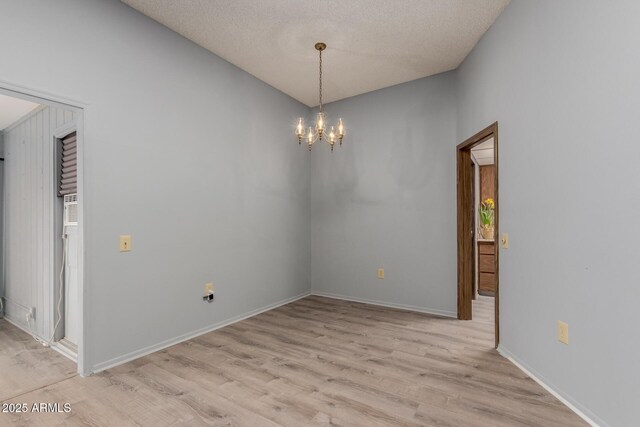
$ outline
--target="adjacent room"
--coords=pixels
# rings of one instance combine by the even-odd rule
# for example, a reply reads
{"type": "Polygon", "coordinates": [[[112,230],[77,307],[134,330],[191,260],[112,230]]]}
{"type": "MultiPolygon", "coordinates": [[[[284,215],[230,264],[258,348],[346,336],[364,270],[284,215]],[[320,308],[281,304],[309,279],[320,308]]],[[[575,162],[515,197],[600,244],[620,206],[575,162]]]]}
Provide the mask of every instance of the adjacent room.
{"type": "Polygon", "coordinates": [[[635,426],[640,418],[640,348],[633,304],[640,299],[635,272],[639,250],[640,160],[640,49],[640,3],[629,0],[397,0],[235,0],[3,0],[0,6],[0,282],[0,425],[189,426],[199,425],[284,426],[635,426]]]}
{"type": "MultiPolygon", "coordinates": [[[[496,310],[496,301],[498,292],[499,272],[497,259],[499,247],[496,243],[497,205],[498,196],[495,137],[491,136],[487,139],[474,145],[470,150],[470,154],[472,173],[470,174],[472,191],[468,196],[468,203],[472,208],[473,216],[470,258],[458,260],[473,269],[472,276],[470,283],[472,298],[472,313],[485,314],[485,318],[493,327],[495,335],[496,348],[499,343],[499,314],[496,310]]],[[[508,248],[506,240],[502,245],[504,249],[508,248]]]]}

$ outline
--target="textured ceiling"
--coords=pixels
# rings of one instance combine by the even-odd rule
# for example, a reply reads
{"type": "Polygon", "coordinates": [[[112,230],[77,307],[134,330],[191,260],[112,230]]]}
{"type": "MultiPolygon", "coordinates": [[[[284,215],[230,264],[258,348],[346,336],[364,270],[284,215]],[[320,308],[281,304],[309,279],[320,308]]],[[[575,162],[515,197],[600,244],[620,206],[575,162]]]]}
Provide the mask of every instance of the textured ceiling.
{"type": "Polygon", "coordinates": [[[129,5],[262,80],[309,106],[317,105],[318,60],[314,45],[318,40],[329,45],[323,55],[324,102],[329,102],[454,69],[458,66],[507,5],[509,0],[236,0],[121,0],[129,5]]]}
{"type": "Polygon", "coordinates": [[[3,130],[31,111],[39,106],[39,104],[0,94],[0,131],[3,130]]]}
{"type": "Polygon", "coordinates": [[[472,148],[471,152],[477,164],[481,166],[494,164],[494,139],[490,137],[490,139],[472,148]]]}

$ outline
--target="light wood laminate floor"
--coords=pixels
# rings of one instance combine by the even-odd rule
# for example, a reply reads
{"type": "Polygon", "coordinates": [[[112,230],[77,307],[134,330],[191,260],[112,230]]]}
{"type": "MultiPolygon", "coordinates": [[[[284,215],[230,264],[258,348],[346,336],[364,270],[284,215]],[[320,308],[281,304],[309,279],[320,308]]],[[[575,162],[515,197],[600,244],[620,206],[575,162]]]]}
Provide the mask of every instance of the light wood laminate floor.
{"type": "Polygon", "coordinates": [[[458,426],[575,426],[587,424],[493,349],[493,298],[481,297],[474,303],[474,321],[463,321],[351,302],[311,296],[87,378],[66,377],[74,366],[51,350],[33,347],[28,336],[0,319],[0,359],[2,399],[14,402],[70,402],[73,410],[67,414],[0,414],[0,425],[194,426],[207,425],[270,426],[275,425],[376,426],[405,425],[458,426]],[[27,373],[31,365],[39,366],[39,356],[51,364],[50,385],[44,386],[27,373]],[[12,339],[20,343],[4,352],[12,339]]]}
{"type": "MultiPolygon", "coordinates": [[[[72,377],[76,375],[76,365],[53,350],[44,347],[33,339],[33,337],[7,322],[6,320],[0,318],[0,402],[9,399],[72,377]]],[[[0,411],[0,424],[5,418],[0,411]]]]}

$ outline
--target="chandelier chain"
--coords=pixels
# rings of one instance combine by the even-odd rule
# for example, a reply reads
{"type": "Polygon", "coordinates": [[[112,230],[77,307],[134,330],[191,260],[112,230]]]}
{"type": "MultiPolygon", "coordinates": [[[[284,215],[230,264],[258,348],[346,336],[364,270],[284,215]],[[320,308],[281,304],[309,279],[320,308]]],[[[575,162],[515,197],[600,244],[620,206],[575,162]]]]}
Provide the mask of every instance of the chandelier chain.
{"type": "Polygon", "coordinates": [[[323,109],[323,100],[322,83],[323,85],[322,53],[327,47],[325,43],[321,42],[317,42],[314,47],[319,53],[319,83],[318,87],[319,103],[319,109],[313,128],[312,126],[306,127],[303,117],[299,117],[296,126],[295,134],[300,145],[304,142],[310,152],[313,144],[318,141],[322,142],[326,141],[330,146],[332,152],[335,145],[339,143],[341,147],[345,133],[345,127],[342,118],[339,118],[335,126],[327,126],[327,121],[323,109]]]}
{"type": "Polygon", "coordinates": [[[322,102],[322,50],[320,50],[319,53],[319,109],[321,113],[323,109],[322,102]]]}

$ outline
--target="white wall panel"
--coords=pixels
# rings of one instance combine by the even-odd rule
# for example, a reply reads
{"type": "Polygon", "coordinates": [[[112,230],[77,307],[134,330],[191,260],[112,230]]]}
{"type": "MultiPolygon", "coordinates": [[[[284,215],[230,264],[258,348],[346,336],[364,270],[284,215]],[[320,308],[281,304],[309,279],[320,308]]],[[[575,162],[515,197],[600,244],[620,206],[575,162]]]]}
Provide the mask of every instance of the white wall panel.
{"type": "MultiPolygon", "coordinates": [[[[3,248],[4,234],[4,162],[0,160],[0,298],[4,296],[4,254],[4,246],[3,248]]],[[[4,158],[4,136],[3,132],[0,132],[0,158],[4,158]]],[[[0,317],[2,317],[4,313],[4,308],[0,312],[0,317]]]]}
{"type": "Polygon", "coordinates": [[[51,107],[44,107],[34,111],[4,131],[5,149],[5,253],[5,297],[7,318],[27,328],[26,315],[31,307],[35,307],[35,321],[31,322],[30,330],[42,338],[48,339],[51,333],[52,283],[56,283],[58,267],[54,265],[53,256],[54,248],[58,243],[51,210],[60,202],[55,196],[56,182],[54,163],[55,144],[53,135],[58,128],[74,121],[74,112],[51,107]]]}

